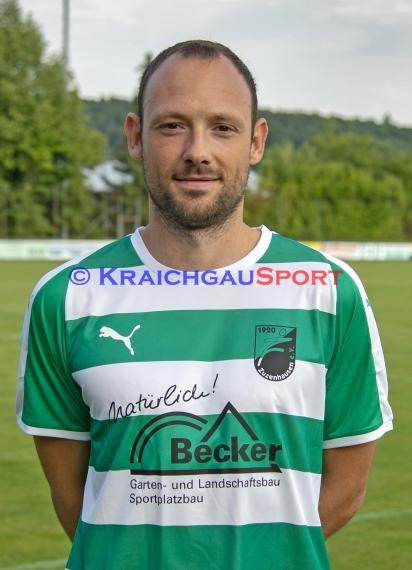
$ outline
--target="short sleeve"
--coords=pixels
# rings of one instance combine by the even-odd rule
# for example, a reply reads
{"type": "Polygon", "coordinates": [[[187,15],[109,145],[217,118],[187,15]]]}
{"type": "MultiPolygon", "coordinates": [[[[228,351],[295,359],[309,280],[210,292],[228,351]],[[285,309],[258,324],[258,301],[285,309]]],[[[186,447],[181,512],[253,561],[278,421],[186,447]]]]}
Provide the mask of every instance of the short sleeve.
{"type": "Polygon", "coordinates": [[[48,274],[39,283],[34,290],[26,312],[21,339],[21,348],[19,365],[17,399],[17,421],[22,430],[29,434],[80,440],[90,440],[90,416],[88,407],[83,400],[81,390],[74,380],[69,367],[66,342],[65,299],[68,280],[68,270],[60,270],[60,272],[48,274]]]}
{"type": "Polygon", "coordinates": [[[333,265],[334,269],[340,271],[336,284],[337,290],[336,314],[332,353],[326,376],[326,396],[324,434],[324,448],[330,448],[354,445],[373,441],[392,429],[392,413],[388,401],[388,388],[385,364],[379,335],[371,307],[360,279],[348,265],[339,261],[339,265],[333,265]]]}

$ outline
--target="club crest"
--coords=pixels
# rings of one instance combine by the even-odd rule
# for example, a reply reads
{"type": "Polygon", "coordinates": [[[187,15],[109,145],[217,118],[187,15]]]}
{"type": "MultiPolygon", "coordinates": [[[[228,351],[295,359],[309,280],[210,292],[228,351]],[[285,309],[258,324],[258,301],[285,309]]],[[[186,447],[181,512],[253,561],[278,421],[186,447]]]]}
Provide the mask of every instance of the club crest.
{"type": "Polygon", "coordinates": [[[296,335],[297,331],[296,327],[285,326],[281,325],[257,325],[255,328],[255,341],[254,364],[257,371],[263,378],[272,381],[281,381],[287,379],[292,373],[295,367],[296,343],[296,335]]]}

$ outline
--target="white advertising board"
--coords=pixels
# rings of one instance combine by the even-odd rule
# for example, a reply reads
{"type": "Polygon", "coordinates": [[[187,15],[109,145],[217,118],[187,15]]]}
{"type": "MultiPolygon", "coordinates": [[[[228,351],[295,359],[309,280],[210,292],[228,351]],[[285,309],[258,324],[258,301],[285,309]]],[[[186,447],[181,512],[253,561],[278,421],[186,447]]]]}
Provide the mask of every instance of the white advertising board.
{"type": "MultiPolygon", "coordinates": [[[[112,240],[33,240],[8,239],[0,241],[0,260],[67,260],[107,244],[112,240]]],[[[344,242],[319,241],[315,242],[304,242],[314,248],[344,260],[412,260],[412,243],[378,242],[344,242]]]]}

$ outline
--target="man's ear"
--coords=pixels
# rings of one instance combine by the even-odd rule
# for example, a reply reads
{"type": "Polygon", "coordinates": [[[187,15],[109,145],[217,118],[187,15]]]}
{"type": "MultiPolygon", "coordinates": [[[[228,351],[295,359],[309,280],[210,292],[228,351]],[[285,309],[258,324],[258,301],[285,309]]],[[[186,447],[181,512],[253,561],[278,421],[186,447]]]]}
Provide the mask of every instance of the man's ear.
{"type": "Polygon", "coordinates": [[[138,116],[134,113],[129,113],[126,118],[124,125],[124,130],[127,140],[129,153],[132,158],[136,160],[140,160],[142,147],[141,142],[141,129],[140,120],[138,116]]]}
{"type": "Polygon", "coordinates": [[[250,153],[250,165],[254,165],[260,162],[263,156],[265,148],[265,145],[268,133],[268,127],[266,119],[261,118],[256,121],[253,134],[250,153]]]}

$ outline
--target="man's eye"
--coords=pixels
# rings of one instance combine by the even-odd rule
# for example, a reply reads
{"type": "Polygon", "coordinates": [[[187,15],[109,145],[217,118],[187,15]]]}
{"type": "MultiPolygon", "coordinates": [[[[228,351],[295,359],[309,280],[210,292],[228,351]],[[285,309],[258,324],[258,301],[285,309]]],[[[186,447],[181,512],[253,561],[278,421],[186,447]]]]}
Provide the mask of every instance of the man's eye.
{"type": "Polygon", "coordinates": [[[181,126],[177,123],[173,122],[171,123],[162,124],[160,127],[163,129],[168,130],[176,130],[181,126]]]}
{"type": "Polygon", "coordinates": [[[223,125],[224,124],[216,126],[216,129],[218,132],[226,134],[227,133],[231,133],[235,130],[233,128],[228,125],[223,125]]]}

